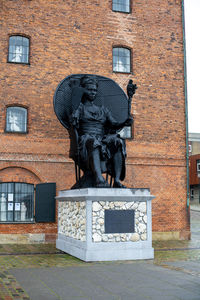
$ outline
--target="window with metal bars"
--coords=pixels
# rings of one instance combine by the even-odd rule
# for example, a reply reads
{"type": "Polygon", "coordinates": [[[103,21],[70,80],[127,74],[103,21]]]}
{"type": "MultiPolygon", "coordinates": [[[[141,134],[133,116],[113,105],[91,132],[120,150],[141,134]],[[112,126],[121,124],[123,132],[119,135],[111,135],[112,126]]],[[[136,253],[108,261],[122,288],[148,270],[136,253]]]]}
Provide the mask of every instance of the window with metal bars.
{"type": "Polygon", "coordinates": [[[7,183],[0,183],[0,222],[29,222],[33,221],[34,209],[34,185],[32,184],[13,182],[9,182],[7,183]]]}
{"type": "Polygon", "coordinates": [[[130,0],[113,0],[112,3],[112,7],[113,11],[123,12],[130,13],[130,0]]]}
{"type": "Polygon", "coordinates": [[[9,49],[8,58],[8,62],[19,63],[23,63],[28,64],[29,62],[29,38],[22,36],[11,36],[9,39],[9,49]]]}
{"type": "Polygon", "coordinates": [[[11,107],[7,107],[6,116],[6,132],[19,132],[26,133],[27,131],[27,109],[22,107],[13,106],[11,107]]]}
{"type": "Polygon", "coordinates": [[[121,47],[114,47],[113,50],[113,71],[115,72],[130,73],[131,71],[131,52],[129,49],[121,47]]]}

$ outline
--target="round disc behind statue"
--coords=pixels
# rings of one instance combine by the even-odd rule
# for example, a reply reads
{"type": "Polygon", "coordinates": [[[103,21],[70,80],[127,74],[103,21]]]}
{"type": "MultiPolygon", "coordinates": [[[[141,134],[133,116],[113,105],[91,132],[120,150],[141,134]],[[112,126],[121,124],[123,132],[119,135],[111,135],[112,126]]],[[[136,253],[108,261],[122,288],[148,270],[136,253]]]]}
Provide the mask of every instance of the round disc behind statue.
{"type": "Polygon", "coordinates": [[[120,123],[125,122],[128,117],[128,100],[126,95],[122,88],[114,81],[110,79],[103,76],[86,74],[74,74],[69,76],[68,76],[63,80],[61,81],[56,90],[54,97],[54,109],[57,117],[63,126],[68,129],[70,128],[70,116],[73,111],[77,109],[81,101],[83,94],[83,90],[80,86],[80,80],[83,76],[87,75],[94,76],[98,81],[98,88],[97,95],[94,101],[95,104],[100,106],[103,105],[111,111],[113,117],[120,123]]]}

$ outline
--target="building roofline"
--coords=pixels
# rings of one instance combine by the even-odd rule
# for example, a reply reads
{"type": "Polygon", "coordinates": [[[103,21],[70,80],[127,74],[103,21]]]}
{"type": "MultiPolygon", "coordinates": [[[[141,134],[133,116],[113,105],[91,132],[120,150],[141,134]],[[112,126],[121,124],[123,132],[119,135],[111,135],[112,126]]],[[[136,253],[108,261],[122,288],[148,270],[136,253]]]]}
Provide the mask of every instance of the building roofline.
{"type": "Polygon", "coordinates": [[[189,133],[189,141],[199,141],[200,143],[200,133],[189,133]]]}

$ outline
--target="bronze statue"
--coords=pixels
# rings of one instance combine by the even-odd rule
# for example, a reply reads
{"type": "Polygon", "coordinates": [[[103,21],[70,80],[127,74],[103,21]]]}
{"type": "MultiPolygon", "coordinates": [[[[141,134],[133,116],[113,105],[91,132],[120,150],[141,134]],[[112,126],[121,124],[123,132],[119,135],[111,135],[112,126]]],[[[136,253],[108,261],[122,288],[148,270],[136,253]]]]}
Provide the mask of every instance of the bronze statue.
{"type": "MultiPolygon", "coordinates": [[[[109,174],[114,179],[113,188],[123,188],[125,187],[120,181],[124,180],[125,176],[125,167],[126,149],[125,142],[117,132],[125,126],[131,126],[133,120],[130,114],[130,100],[135,92],[136,86],[137,85],[129,84],[129,102],[126,98],[127,110],[123,117],[124,120],[117,120],[114,118],[110,109],[101,103],[100,105],[95,104],[98,91],[98,77],[93,75],[83,75],[78,79],[73,77],[69,79],[68,85],[62,90],[63,98],[60,102],[64,101],[65,93],[69,93],[68,87],[70,88],[71,98],[71,103],[67,105],[67,107],[71,106],[70,110],[65,109],[67,116],[65,120],[63,115],[59,118],[69,130],[71,140],[73,144],[70,151],[70,157],[74,160],[76,165],[79,169],[78,173],[76,169],[77,182],[72,188],[94,187],[103,188],[111,187],[101,173],[109,174]],[[80,168],[83,172],[83,175],[80,179],[80,168]]],[[[56,96],[54,99],[54,108],[55,106],[56,96]]],[[[57,90],[57,95],[60,90],[57,90]]],[[[57,111],[57,117],[59,114],[57,111]]],[[[105,98],[103,102],[105,103],[105,98]]]]}

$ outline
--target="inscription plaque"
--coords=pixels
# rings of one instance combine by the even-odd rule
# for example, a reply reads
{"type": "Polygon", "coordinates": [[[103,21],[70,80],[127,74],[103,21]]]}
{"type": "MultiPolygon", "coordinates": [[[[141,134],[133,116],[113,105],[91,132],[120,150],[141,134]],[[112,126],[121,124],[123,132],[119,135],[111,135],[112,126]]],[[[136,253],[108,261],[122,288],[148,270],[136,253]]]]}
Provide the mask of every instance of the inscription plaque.
{"type": "Polygon", "coordinates": [[[105,210],[105,233],[134,233],[135,231],[134,213],[135,214],[134,210],[105,210]]]}

